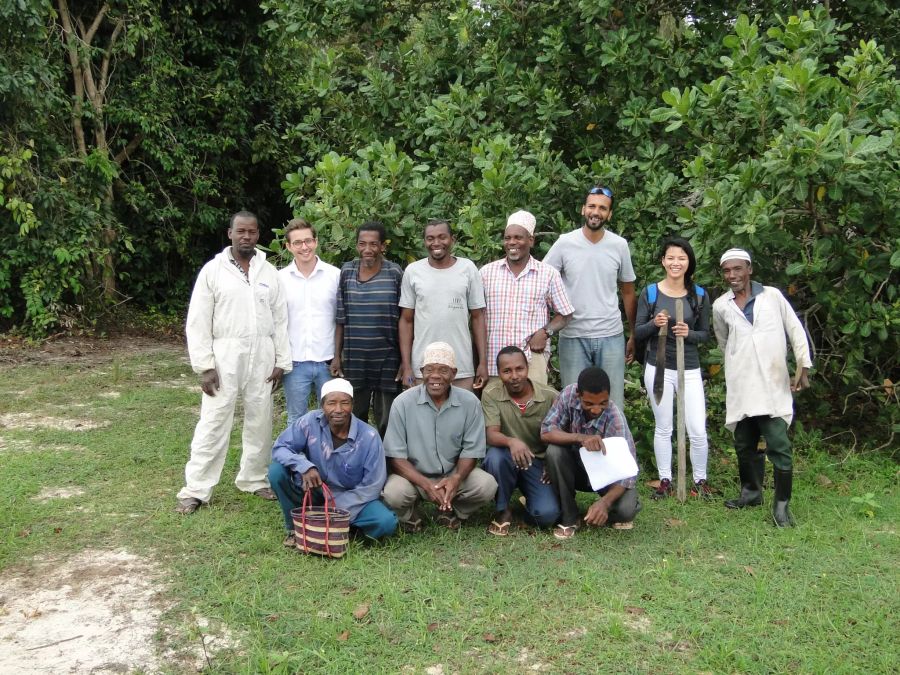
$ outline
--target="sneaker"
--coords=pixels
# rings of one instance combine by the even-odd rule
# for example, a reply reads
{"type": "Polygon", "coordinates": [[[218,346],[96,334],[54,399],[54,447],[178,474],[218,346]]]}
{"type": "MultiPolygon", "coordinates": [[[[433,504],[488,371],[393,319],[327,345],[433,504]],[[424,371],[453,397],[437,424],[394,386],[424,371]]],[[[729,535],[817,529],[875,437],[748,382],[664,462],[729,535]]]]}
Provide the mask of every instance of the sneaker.
{"type": "Polygon", "coordinates": [[[650,496],[654,499],[663,499],[670,496],[673,492],[673,488],[670,479],[661,479],[659,486],[650,496]]]}
{"type": "Polygon", "coordinates": [[[691,489],[691,496],[703,499],[711,499],[713,496],[713,491],[705,479],[701,479],[694,482],[694,484],[691,489]]]}

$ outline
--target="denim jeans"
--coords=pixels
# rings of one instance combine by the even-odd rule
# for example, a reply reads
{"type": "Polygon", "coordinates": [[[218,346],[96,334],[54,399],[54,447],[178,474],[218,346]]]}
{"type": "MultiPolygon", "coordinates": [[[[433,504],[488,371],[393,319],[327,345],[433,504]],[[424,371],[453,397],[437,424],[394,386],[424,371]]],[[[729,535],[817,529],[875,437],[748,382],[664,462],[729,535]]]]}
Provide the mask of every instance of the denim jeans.
{"type": "Polygon", "coordinates": [[[621,333],[615,336],[599,338],[577,338],[559,337],[559,359],[561,379],[564,387],[577,382],[578,375],[587,367],[594,366],[602,368],[610,378],[610,399],[624,412],[625,336],[621,333]]]}
{"type": "Polygon", "coordinates": [[[332,378],[327,363],[310,361],[298,362],[294,360],[292,371],[284,375],[283,380],[288,416],[288,426],[308,412],[309,408],[309,397],[314,388],[317,404],[319,405],[322,386],[332,378]]]}
{"type": "Polygon", "coordinates": [[[560,517],[559,503],[553,487],[542,483],[541,478],[544,471],[544,463],[542,459],[534,458],[530,467],[526,470],[520,470],[514,464],[509,449],[490,446],[483,461],[483,468],[494,477],[498,485],[495,511],[500,512],[508,508],[513,491],[518,487],[526,499],[527,520],[540,527],[548,527],[554,525],[560,517]]]}

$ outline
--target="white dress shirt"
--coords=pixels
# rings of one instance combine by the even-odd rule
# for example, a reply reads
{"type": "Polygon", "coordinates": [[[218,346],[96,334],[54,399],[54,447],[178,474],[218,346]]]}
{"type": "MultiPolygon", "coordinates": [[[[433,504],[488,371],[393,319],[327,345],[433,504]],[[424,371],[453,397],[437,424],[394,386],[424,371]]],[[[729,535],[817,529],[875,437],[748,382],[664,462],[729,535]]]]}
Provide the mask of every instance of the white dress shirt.
{"type": "Polygon", "coordinates": [[[324,362],[334,358],[334,343],[335,319],[340,270],[336,267],[324,262],[317,257],[315,267],[308,278],[301,274],[294,261],[279,271],[287,303],[288,323],[288,332],[293,362],[309,361],[324,362]]]}

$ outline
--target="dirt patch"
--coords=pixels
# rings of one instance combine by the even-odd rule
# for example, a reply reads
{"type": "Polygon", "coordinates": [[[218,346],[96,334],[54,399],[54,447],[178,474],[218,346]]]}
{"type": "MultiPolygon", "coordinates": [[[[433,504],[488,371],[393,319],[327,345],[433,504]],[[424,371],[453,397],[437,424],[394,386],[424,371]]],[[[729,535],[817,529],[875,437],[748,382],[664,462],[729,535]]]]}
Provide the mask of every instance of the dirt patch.
{"type": "Polygon", "coordinates": [[[36,495],[32,499],[41,503],[45,503],[55,499],[66,499],[84,494],[85,490],[78,487],[71,487],[69,488],[44,488],[36,495]]]}
{"type": "Polygon", "coordinates": [[[65,418],[41,415],[24,412],[0,415],[0,428],[6,428],[18,430],[34,430],[43,428],[64,431],[86,431],[109,426],[110,421],[97,421],[85,418],[81,419],[65,418]]]}
{"type": "Polygon", "coordinates": [[[170,355],[184,356],[185,352],[184,339],[180,337],[152,337],[123,335],[106,338],[59,336],[46,340],[37,345],[30,345],[20,340],[6,339],[0,341],[0,365],[14,366],[32,363],[51,364],[75,364],[96,365],[110,362],[123,353],[131,355],[148,352],[164,352],[170,355]]]}
{"type": "Polygon", "coordinates": [[[83,673],[128,672],[139,669],[153,672],[161,669],[152,640],[163,608],[158,590],[152,580],[160,574],[154,564],[126,552],[86,551],[61,564],[44,562],[19,575],[0,579],[0,594],[4,599],[0,612],[0,672],[39,673],[83,673]]]}
{"type": "Polygon", "coordinates": [[[31,439],[13,439],[0,436],[0,454],[7,451],[14,452],[20,451],[24,452],[31,451],[54,452],[79,451],[85,450],[84,446],[78,445],[41,445],[35,444],[31,439]]]}
{"type": "Polygon", "coordinates": [[[127,552],[87,550],[68,559],[36,562],[25,570],[9,571],[0,578],[0,673],[45,674],[120,673],[198,670],[208,663],[204,648],[211,658],[218,649],[234,647],[235,642],[226,632],[217,636],[207,634],[208,622],[201,617],[193,617],[194,627],[202,630],[203,646],[196,639],[187,651],[163,651],[166,643],[178,642],[177,637],[160,629],[159,618],[170,606],[159,580],[163,573],[155,563],[127,552]]]}

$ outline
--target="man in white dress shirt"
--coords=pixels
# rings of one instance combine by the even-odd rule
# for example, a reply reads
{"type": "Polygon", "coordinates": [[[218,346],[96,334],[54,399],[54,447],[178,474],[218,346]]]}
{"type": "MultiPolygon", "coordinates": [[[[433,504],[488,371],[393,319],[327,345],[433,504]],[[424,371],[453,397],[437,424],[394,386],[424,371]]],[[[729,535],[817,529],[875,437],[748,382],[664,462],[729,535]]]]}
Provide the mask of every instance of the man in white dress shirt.
{"type": "Polygon", "coordinates": [[[279,271],[287,303],[289,336],[293,366],[291,373],[283,378],[289,425],[307,413],[310,393],[315,391],[317,398],[322,387],[331,377],[328,364],[334,356],[335,319],[340,269],[322,261],[317,255],[317,234],[313,226],[301,218],[290,220],[284,231],[285,242],[293,257],[291,264],[279,271]]]}

